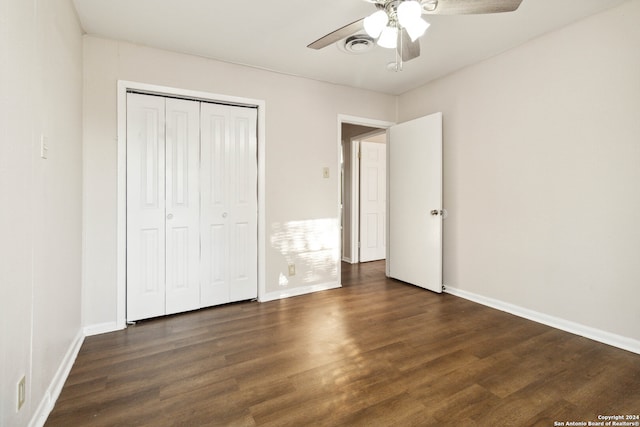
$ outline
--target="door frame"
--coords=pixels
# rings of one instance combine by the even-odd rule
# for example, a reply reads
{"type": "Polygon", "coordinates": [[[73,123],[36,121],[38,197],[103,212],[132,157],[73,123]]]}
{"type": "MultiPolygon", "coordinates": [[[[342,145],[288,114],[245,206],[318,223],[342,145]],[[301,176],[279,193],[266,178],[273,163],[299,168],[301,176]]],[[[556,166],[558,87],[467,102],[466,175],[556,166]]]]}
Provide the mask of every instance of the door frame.
{"type": "MultiPolygon", "coordinates": [[[[343,114],[338,114],[337,121],[337,157],[338,165],[340,165],[341,160],[343,143],[342,138],[342,123],[372,127],[375,127],[386,130],[396,123],[394,122],[380,120],[343,114]]],[[[340,226],[338,229],[338,236],[339,242],[338,247],[339,253],[337,259],[337,279],[339,284],[342,285],[341,276],[341,266],[343,257],[342,248],[343,211],[341,202],[342,188],[342,178],[337,180],[337,213],[340,226]]],[[[353,149],[351,154],[353,156],[353,149]]],[[[352,244],[353,246],[353,237],[352,244]]],[[[358,258],[359,261],[359,253],[358,258]]]]}
{"type": "Polygon", "coordinates": [[[266,265],[265,256],[266,252],[265,183],[266,101],[263,100],[225,95],[123,80],[118,80],[117,85],[117,240],[116,321],[118,330],[126,328],[126,178],[126,95],[128,91],[135,91],[155,95],[183,98],[224,104],[257,108],[257,157],[258,179],[257,185],[258,209],[257,217],[258,233],[258,260],[257,271],[258,279],[257,288],[258,301],[266,294],[266,265]]]}

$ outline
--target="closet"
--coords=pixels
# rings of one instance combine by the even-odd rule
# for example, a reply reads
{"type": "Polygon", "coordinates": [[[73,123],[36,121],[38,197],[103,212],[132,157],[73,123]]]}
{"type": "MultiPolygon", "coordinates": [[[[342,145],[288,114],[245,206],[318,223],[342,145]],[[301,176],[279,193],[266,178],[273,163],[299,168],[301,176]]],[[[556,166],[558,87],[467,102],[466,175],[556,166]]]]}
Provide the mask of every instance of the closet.
{"type": "Polygon", "coordinates": [[[127,322],[257,297],[257,166],[256,109],[252,108],[134,93],[127,93],[127,255],[127,322]]]}

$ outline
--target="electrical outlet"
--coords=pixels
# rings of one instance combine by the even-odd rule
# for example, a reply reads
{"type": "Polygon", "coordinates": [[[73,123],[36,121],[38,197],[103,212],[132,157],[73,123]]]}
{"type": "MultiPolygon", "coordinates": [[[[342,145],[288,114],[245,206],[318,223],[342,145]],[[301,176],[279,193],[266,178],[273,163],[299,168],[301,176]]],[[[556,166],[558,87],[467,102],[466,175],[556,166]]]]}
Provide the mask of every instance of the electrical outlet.
{"type": "Polygon", "coordinates": [[[293,276],[297,273],[296,272],[295,264],[289,264],[288,267],[288,272],[289,276],[293,276]]]}
{"type": "Polygon", "coordinates": [[[25,402],[26,396],[26,378],[24,375],[17,384],[17,410],[19,411],[25,402]]]}

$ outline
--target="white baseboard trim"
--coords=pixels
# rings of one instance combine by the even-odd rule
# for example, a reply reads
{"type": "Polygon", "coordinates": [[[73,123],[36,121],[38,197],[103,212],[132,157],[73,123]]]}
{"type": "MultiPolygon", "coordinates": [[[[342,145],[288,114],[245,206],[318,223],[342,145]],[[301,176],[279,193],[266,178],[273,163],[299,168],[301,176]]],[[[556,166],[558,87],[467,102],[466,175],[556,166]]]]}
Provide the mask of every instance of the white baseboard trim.
{"type": "Polygon", "coordinates": [[[444,292],[490,307],[509,313],[568,332],[635,353],[640,354],[640,341],[590,327],[564,319],[549,315],[491,298],[448,286],[446,286],[444,292]]]}
{"type": "Polygon", "coordinates": [[[29,424],[29,427],[43,427],[54,406],[75,361],[84,339],[83,331],[79,331],[70,346],[36,410],[29,424]]]}
{"type": "Polygon", "coordinates": [[[342,261],[350,264],[352,264],[355,262],[349,257],[344,257],[343,255],[342,261]]]}
{"type": "Polygon", "coordinates": [[[341,284],[334,282],[328,283],[308,286],[292,288],[274,292],[267,293],[258,299],[261,302],[266,302],[286,298],[297,296],[320,291],[339,288],[341,287],[341,284]]]}
{"type": "Polygon", "coordinates": [[[83,330],[85,336],[91,336],[111,332],[123,329],[118,326],[117,322],[107,322],[103,323],[85,326],[83,330]]]}

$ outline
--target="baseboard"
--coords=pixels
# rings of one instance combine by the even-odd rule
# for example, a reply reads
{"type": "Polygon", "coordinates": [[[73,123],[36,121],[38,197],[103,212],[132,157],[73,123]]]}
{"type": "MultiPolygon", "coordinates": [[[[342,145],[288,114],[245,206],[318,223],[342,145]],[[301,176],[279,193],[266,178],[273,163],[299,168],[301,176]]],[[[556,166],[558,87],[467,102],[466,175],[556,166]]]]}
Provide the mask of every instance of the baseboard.
{"type": "Polygon", "coordinates": [[[342,286],[338,283],[332,282],[330,283],[322,284],[286,289],[279,291],[267,293],[259,298],[259,302],[266,302],[285,298],[297,296],[320,291],[339,288],[342,286]]]}
{"type": "Polygon", "coordinates": [[[444,292],[490,307],[524,318],[540,323],[596,341],[619,348],[635,353],[640,354],[640,341],[626,337],[611,333],[553,316],[549,315],[491,298],[480,295],[463,290],[446,286],[444,292]]]}
{"type": "Polygon", "coordinates": [[[117,322],[107,322],[103,323],[85,326],[83,330],[85,336],[91,336],[110,332],[117,331],[123,328],[119,328],[117,322]]]}
{"type": "Polygon", "coordinates": [[[44,426],[46,421],[54,406],[75,361],[84,340],[83,331],[79,331],[68,350],[36,410],[29,424],[29,427],[40,427],[44,426]]]}
{"type": "Polygon", "coordinates": [[[352,264],[355,262],[349,257],[344,257],[343,255],[342,260],[342,261],[350,264],[352,264]]]}

